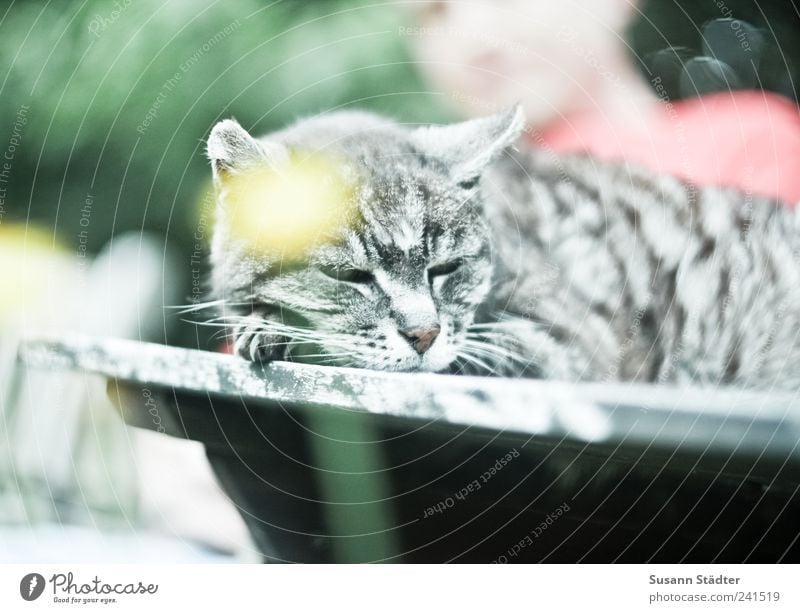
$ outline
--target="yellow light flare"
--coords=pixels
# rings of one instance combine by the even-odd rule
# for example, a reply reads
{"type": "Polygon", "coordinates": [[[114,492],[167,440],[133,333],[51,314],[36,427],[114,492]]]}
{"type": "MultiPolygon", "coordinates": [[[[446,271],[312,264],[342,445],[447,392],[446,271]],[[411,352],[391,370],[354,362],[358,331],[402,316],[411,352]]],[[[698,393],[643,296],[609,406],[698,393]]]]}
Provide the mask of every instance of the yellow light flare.
{"type": "Polygon", "coordinates": [[[320,240],[350,222],[354,208],[355,183],[343,177],[343,166],[326,155],[296,155],[277,170],[263,169],[229,177],[225,180],[226,198],[231,231],[235,237],[243,239],[255,249],[270,253],[279,253],[285,257],[299,257],[320,240]]]}
{"type": "Polygon", "coordinates": [[[0,269],[0,292],[3,298],[0,302],[0,325],[4,324],[9,317],[40,307],[42,302],[49,296],[54,294],[64,299],[63,292],[57,289],[67,275],[77,268],[74,262],[68,259],[66,251],[60,243],[54,241],[51,232],[30,223],[26,226],[22,224],[4,223],[0,228],[0,259],[4,264],[0,269]]]}

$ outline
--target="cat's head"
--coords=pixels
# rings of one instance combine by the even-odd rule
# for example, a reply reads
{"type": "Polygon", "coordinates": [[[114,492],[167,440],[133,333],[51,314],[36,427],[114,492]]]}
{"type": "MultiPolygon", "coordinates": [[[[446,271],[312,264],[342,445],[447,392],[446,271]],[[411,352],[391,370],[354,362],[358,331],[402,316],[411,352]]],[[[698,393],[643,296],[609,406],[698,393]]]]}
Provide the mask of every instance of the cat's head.
{"type": "Polygon", "coordinates": [[[336,113],[303,120],[286,130],[257,141],[232,119],[216,124],[207,142],[219,204],[212,251],[213,282],[216,295],[229,304],[265,305],[273,314],[265,328],[294,342],[311,341],[331,363],[384,370],[443,371],[456,361],[476,311],[490,290],[492,271],[490,235],[482,215],[481,175],[494,158],[517,139],[523,127],[522,111],[518,107],[503,113],[452,125],[408,128],[368,113],[336,113]],[[268,184],[300,182],[285,189],[251,189],[252,177],[265,177],[268,184]],[[260,234],[251,232],[259,223],[272,242],[258,241],[260,234]],[[314,229],[304,235],[300,226],[314,229]],[[293,240],[299,229],[303,239],[293,240]]]}

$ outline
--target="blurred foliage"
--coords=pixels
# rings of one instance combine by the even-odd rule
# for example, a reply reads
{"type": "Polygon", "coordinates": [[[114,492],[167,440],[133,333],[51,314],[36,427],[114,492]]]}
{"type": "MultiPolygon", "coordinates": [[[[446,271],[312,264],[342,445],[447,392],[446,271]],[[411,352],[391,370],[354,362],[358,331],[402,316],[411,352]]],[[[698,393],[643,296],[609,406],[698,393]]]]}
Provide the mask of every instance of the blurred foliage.
{"type": "Polygon", "coordinates": [[[800,76],[800,3],[796,0],[639,0],[639,12],[629,28],[628,36],[633,53],[632,58],[638,61],[646,81],[659,76],[670,99],[679,99],[715,91],[756,88],[775,92],[797,102],[800,76]]]}
{"type": "Polygon", "coordinates": [[[41,224],[70,248],[77,247],[79,233],[86,231],[89,252],[96,252],[114,233],[146,229],[164,232],[170,245],[185,256],[187,280],[199,217],[198,207],[210,176],[202,144],[214,122],[231,115],[256,134],[267,132],[301,116],[350,105],[388,113],[407,121],[444,119],[435,97],[424,92],[396,29],[406,16],[391,6],[364,6],[367,2],[220,0],[63,0],[57,3],[40,1],[8,3],[0,11],[0,57],[4,58],[0,87],[0,151],[18,129],[21,145],[14,150],[3,221],[18,220],[41,224]],[[27,123],[20,127],[17,113],[28,104],[27,123]]]}

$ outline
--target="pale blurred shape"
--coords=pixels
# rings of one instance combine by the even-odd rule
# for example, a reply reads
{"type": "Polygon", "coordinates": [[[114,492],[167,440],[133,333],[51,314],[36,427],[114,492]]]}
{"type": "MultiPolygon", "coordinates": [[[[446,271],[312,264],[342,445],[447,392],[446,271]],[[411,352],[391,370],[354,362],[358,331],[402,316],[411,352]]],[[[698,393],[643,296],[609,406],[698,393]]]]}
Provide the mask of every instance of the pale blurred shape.
{"type": "Polygon", "coordinates": [[[0,549],[10,555],[4,561],[64,561],[67,550],[87,561],[125,561],[149,559],[143,543],[150,543],[160,560],[195,561],[222,560],[222,555],[210,556],[203,546],[228,554],[251,547],[243,521],[218,486],[200,444],[127,427],[107,398],[105,381],[79,372],[26,369],[15,361],[18,341],[27,334],[50,335],[79,332],[90,336],[153,340],[164,334],[164,307],[183,302],[174,255],[159,235],[132,232],[114,237],[94,259],[80,248],[68,250],[53,240],[52,234],[33,226],[3,224],[0,228],[0,256],[9,264],[0,268],[0,283],[4,298],[0,305],[0,424],[7,434],[0,438],[0,549]]]}
{"type": "Polygon", "coordinates": [[[519,102],[523,104],[529,124],[539,126],[557,118],[589,110],[626,115],[642,101],[654,99],[632,64],[624,37],[625,29],[638,10],[636,0],[478,0],[473,2],[425,2],[414,13],[416,30],[405,32],[412,51],[433,88],[444,93],[451,106],[471,115],[481,115],[519,102]]]}

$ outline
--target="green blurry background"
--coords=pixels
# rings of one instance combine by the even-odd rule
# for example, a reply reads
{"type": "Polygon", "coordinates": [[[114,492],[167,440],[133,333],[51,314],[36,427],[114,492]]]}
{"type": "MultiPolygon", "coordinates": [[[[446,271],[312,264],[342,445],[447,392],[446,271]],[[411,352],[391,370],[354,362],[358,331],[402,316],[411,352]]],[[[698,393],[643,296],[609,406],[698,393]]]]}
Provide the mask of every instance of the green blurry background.
{"type": "MultiPolygon", "coordinates": [[[[112,236],[127,231],[153,230],[165,236],[165,247],[178,255],[177,283],[183,284],[182,293],[190,300],[196,232],[207,240],[213,205],[203,194],[208,188],[209,169],[203,154],[204,140],[214,122],[231,115],[255,133],[269,132],[300,116],[349,105],[378,110],[412,122],[443,119],[437,95],[425,93],[396,28],[407,19],[401,5],[366,7],[360,2],[340,2],[180,0],[67,0],[56,2],[7,3],[0,24],[0,137],[5,144],[17,127],[21,144],[14,153],[2,223],[36,224],[67,250],[77,254],[83,240],[90,253],[99,250],[112,236]],[[20,109],[27,122],[20,126],[20,109]]],[[[197,345],[194,328],[173,317],[162,341],[197,345]]]]}

